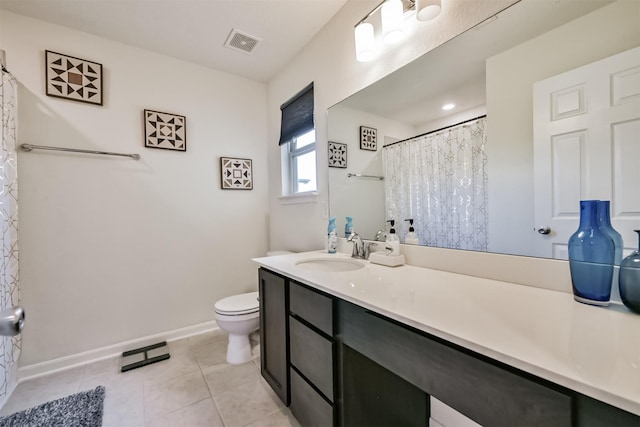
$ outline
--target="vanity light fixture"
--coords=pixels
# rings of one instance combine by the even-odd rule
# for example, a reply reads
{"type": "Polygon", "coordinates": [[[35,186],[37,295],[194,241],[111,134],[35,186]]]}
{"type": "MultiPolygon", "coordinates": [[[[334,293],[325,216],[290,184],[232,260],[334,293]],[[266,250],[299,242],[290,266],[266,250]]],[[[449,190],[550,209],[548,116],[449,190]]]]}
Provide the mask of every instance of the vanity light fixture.
{"type": "Polygon", "coordinates": [[[427,21],[432,19],[436,17],[441,11],[441,0],[416,0],[416,18],[420,21],[427,21]]]}
{"type": "Polygon", "coordinates": [[[415,11],[417,19],[421,21],[426,21],[435,18],[441,11],[441,0],[384,0],[355,25],[354,35],[355,39],[356,59],[360,62],[367,62],[373,60],[380,49],[377,45],[376,40],[374,24],[370,20],[376,13],[380,12],[380,20],[382,27],[382,39],[385,44],[395,44],[401,41],[405,35],[405,23],[404,14],[415,11]]]}
{"type": "Polygon", "coordinates": [[[454,108],[455,108],[455,104],[451,103],[448,103],[444,105],[443,104],[442,109],[446,111],[451,110],[454,108]]]}

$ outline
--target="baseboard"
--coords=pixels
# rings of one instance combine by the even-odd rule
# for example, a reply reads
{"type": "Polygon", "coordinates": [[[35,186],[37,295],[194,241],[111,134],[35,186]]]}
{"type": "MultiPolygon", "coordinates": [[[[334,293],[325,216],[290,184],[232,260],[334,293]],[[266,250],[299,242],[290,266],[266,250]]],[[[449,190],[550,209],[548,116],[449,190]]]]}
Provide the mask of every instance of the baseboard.
{"type": "Polygon", "coordinates": [[[89,363],[113,357],[120,356],[122,352],[154,343],[160,341],[173,341],[193,336],[212,331],[220,330],[215,321],[211,321],[203,323],[139,338],[88,351],[67,356],[43,362],[19,367],[18,372],[18,383],[31,379],[76,367],[89,363]]]}
{"type": "Polygon", "coordinates": [[[0,397],[0,408],[2,408],[11,396],[17,385],[19,376],[17,365],[15,363],[10,365],[9,370],[6,376],[5,381],[7,384],[7,389],[5,394],[0,397]]]}

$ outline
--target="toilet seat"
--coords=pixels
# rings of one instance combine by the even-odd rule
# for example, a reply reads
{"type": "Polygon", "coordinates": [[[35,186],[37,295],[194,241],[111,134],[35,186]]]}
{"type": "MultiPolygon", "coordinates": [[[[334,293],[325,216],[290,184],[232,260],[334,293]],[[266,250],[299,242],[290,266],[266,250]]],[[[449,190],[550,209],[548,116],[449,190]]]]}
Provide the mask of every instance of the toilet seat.
{"type": "Polygon", "coordinates": [[[258,291],[235,295],[221,299],[215,303],[215,307],[214,309],[217,314],[229,316],[240,316],[259,312],[259,308],[258,291]]]}

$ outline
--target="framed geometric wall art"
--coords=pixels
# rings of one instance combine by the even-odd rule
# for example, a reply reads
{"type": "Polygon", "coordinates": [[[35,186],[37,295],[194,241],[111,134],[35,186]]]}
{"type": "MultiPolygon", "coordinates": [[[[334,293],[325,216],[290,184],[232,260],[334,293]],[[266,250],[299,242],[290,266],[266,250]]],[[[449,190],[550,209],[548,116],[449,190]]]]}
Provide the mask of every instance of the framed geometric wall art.
{"type": "Polygon", "coordinates": [[[360,126],[360,148],[364,150],[377,151],[377,129],[364,126],[360,126]]]}
{"type": "Polygon", "coordinates": [[[102,65],[98,63],[50,51],[45,50],[46,95],[71,100],[99,105],[103,105],[103,88],[102,65]]]}
{"type": "Polygon", "coordinates": [[[328,141],[328,146],[329,153],[328,162],[328,166],[338,168],[347,168],[347,144],[340,143],[328,141]]]}
{"type": "Polygon", "coordinates": [[[221,189],[246,190],[252,190],[253,186],[252,163],[251,159],[220,157],[221,167],[221,189]]]}
{"type": "Polygon", "coordinates": [[[177,151],[186,151],[186,117],[184,116],[144,109],[144,123],[145,147],[154,148],[165,149],[177,151]]]}

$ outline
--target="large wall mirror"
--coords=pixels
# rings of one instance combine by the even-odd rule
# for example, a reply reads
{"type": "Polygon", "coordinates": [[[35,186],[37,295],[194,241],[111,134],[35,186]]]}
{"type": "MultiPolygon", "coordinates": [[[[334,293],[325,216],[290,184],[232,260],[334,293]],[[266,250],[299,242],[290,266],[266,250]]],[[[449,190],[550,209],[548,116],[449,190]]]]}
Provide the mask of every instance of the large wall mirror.
{"type": "Polygon", "coordinates": [[[636,0],[575,0],[555,1],[523,0],[329,109],[329,199],[331,215],[337,217],[338,231],[343,229],[346,215],[353,217],[354,230],[364,238],[373,239],[379,230],[389,230],[388,219],[394,219],[402,242],[410,226],[406,219],[412,218],[421,245],[477,250],[519,255],[566,259],[566,242],[578,226],[580,199],[611,200],[612,225],[621,232],[628,251],[636,244],[633,228],[640,228],[640,26],[640,3],[636,0]],[[456,104],[452,110],[442,110],[447,103],[456,104]]]}

